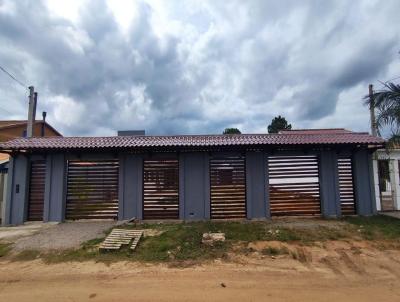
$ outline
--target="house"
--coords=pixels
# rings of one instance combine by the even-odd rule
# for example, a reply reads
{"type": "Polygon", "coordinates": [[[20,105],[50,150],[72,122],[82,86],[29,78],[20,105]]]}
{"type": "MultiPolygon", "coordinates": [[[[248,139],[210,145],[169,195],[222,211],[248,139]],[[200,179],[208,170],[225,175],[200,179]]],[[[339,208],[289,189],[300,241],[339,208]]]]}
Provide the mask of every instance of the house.
{"type": "Polygon", "coordinates": [[[379,211],[387,211],[400,210],[400,150],[399,146],[395,146],[394,148],[388,149],[377,150],[374,156],[373,164],[374,170],[374,178],[376,198],[376,206],[379,211]]]}
{"type": "Polygon", "coordinates": [[[376,211],[376,205],[373,178],[372,155],[376,149],[384,147],[384,140],[365,133],[358,133],[343,129],[312,129],[286,131],[276,134],[190,135],[170,136],[151,136],[141,135],[102,137],[47,137],[19,138],[0,144],[0,150],[11,155],[9,171],[11,180],[8,184],[5,224],[20,224],[28,220],[55,221],[107,218],[123,220],[135,217],[140,220],[178,219],[187,221],[213,219],[265,219],[276,216],[289,215],[306,215],[330,217],[339,217],[343,215],[373,215],[376,211]]]}
{"type": "MultiPolygon", "coordinates": [[[[19,137],[26,137],[27,120],[0,120],[0,142],[7,141],[19,137]]],[[[33,131],[33,136],[39,137],[40,136],[62,136],[58,131],[45,121],[41,120],[37,120],[34,124],[33,131]]]]}
{"type": "MultiPolygon", "coordinates": [[[[18,137],[26,137],[27,124],[27,120],[0,120],[0,142],[4,142],[18,137]]],[[[0,153],[0,222],[3,218],[4,214],[4,210],[3,206],[5,197],[4,192],[6,191],[5,188],[7,181],[7,175],[9,160],[9,155],[6,153],[0,153]]],[[[60,133],[45,121],[45,112],[43,120],[35,121],[33,128],[33,136],[62,136],[60,133]]]]}

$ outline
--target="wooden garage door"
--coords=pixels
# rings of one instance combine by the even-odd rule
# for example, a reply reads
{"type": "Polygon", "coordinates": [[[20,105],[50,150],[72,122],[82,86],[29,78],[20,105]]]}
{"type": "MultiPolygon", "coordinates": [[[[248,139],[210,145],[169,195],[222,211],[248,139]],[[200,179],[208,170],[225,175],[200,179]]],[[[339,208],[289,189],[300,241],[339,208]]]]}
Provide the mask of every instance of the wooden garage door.
{"type": "Polygon", "coordinates": [[[45,188],[45,173],[46,167],[44,159],[39,161],[32,161],[30,167],[29,195],[28,204],[28,214],[27,221],[42,221],[43,219],[44,196],[45,188]]]}
{"type": "Polygon", "coordinates": [[[269,178],[270,210],[272,216],[306,215],[320,215],[321,211],[320,204],[319,179],[318,162],[317,156],[270,156],[268,160],[269,178]]]}
{"type": "Polygon", "coordinates": [[[66,214],[66,219],[117,219],[118,213],[118,178],[119,164],[118,160],[87,161],[75,160],[70,160],[68,164],[67,189],[66,214]]]}
{"type": "Polygon", "coordinates": [[[144,164],[143,171],[144,175],[143,182],[143,219],[179,219],[179,163],[177,159],[157,159],[155,160],[144,160],[144,164]]]}
{"type": "Polygon", "coordinates": [[[339,158],[338,161],[339,186],[341,207],[341,211],[342,215],[354,215],[356,210],[355,201],[353,178],[352,162],[350,157],[345,158],[339,158]]]}
{"type": "Polygon", "coordinates": [[[246,218],[246,190],[245,167],[245,158],[241,156],[239,157],[229,157],[213,158],[210,160],[211,210],[211,219],[246,218]]]}

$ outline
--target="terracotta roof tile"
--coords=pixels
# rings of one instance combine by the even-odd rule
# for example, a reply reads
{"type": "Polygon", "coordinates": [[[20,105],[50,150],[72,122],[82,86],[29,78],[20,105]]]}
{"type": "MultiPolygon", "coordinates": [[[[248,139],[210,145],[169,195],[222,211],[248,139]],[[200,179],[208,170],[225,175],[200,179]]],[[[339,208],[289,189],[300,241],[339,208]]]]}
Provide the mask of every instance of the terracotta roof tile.
{"type": "Polygon", "coordinates": [[[73,149],[122,149],[120,148],[134,149],[158,147],[200,147],[223,146],[240,146],[295,145],[317,145],[350,144],[379,145],[384,144],[384,139],[364,133],[359,133],[348,131],[335,131],[327,133],[321,133],[321,129],[315,133],[311,131],[306,133],[303,132],[297,133],[296,132],[275,134],[244,134],[222,135],[189,135],[167,136],[124,136],[102,137],[73,137],[19,138],[0,144],[0,150],[40,150],[73,149]]]}

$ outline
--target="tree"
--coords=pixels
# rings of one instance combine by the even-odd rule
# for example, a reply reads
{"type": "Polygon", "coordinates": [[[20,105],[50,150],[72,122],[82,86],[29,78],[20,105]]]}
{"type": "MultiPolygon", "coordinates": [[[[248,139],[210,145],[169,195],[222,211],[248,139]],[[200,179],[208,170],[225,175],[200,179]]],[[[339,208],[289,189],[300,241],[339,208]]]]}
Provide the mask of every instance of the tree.
{"type": "Polygon", "coordinates": [[[241,134],[241,131],[237,128],[225,128],[225,131],[224,129],[223,134],[241,134]]]}
{"type": "Polygon", "coordinates": [[[391,82],[387,82],[389,83],[384,83],[384,87],[380,90],[373,93],[371,98],[368,94],[365,98],[364,96],[365,104],[376,109],[376,125],[378,129],[378,133],[381,133],[383,129],[388,126],[391,128],[392,134],[391,140],[399,141],[400,135],[400,84],[397,85],[391,82]]]}
{"type": "Polygon", "coordinates": [[[282,130],[290,130],[292,129],[292,125],[290,124],[288,124],[287,120],[283,117],[279,115],[272,120],[270,125],[268,127],[268,133],[277,133],[282,130]]]}

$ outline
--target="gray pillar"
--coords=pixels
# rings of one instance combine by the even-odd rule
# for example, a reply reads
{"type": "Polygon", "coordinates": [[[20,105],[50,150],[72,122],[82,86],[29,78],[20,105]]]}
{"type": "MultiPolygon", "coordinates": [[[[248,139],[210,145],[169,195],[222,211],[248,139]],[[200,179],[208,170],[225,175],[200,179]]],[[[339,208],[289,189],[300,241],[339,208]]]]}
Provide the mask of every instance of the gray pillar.
{"type": "Polygon", "coordinates": [[[372,215],[376,213],[376,208],[375,195],[373,183],[372,157],[368,150],[363,149],[361,150],[357,150],[353,155],[353,168],[354,186],[356,202],[356,209],[358,215],[372,215]]]}
{"type": "Polygon", "coordinates": [[[267,167],[266,156],[265,152],[246,152],[246,191],[247,213],[247,219],[260,219],[264,218],[269,217],[269,213],[267,213],[268,187],[267,167]]]}
{"type": "Polygon", "coordinates": [[[325,150],[321,152],[319,160],[320,189],[321,207],[321,211],[323,216],[328,217],[341,217],[340,199],[339,186],[338,174],[337,159],[337,155],[335,151],[329,150],[325,150]]]}
{"type": "Polygon", "coordinates": [[[61,154],[51,154],[46,157],[46,170],[45,189],[44,212],[44,221],[64,222],[65,218],[66,198],[66,180],[67,176],[66,169],[66,163],[64,154],[60,153],[61,154]]]}
{"type": "Polygon", "coordinates": [[[8,185],[8,189],[6,209],[6,218],[5,224],[23,224],[26,219],[27,213],[28,184],[29,179],[28,176],[29,165],[29,161],[27,157],[23,155],[17,155],[11,159],[9,169],[10,177],[8,185]]]}
{"type": "Polygon", "coordinates": [[[190,153],[182,153],[180,159],[180,178],[180,195],[184,195],[179,198],[184,200],[183,216],[185,220],[202,220],[210,218],[210,192],[209,183],[210,185],[209,176],[209,156],[204,152],[194,152],[190,153]],[[183,175],[181,174],[183,169],[183,175]]]}
{"type": "Polygon", "coordinates": [[[143,159],[141,155],[130,154],[120,155],[119,191],[119,211],[118,220],[124,220],[133,218],[142,219],[143,201],[143,159]]]}
{"type": "Polygon", "coordinates": [[[15,161],[13,157],[10,157],[8,171],[8,178],[6,192],[6,197],[4,201],[2,202],[5,202],[4,209],[4,219],[2,222],[2,226],[11,224],[11,212],[12,200],[13,192],[14,180],[13,182],[14,176],[13,178],[14,173],[15,161]]]}

